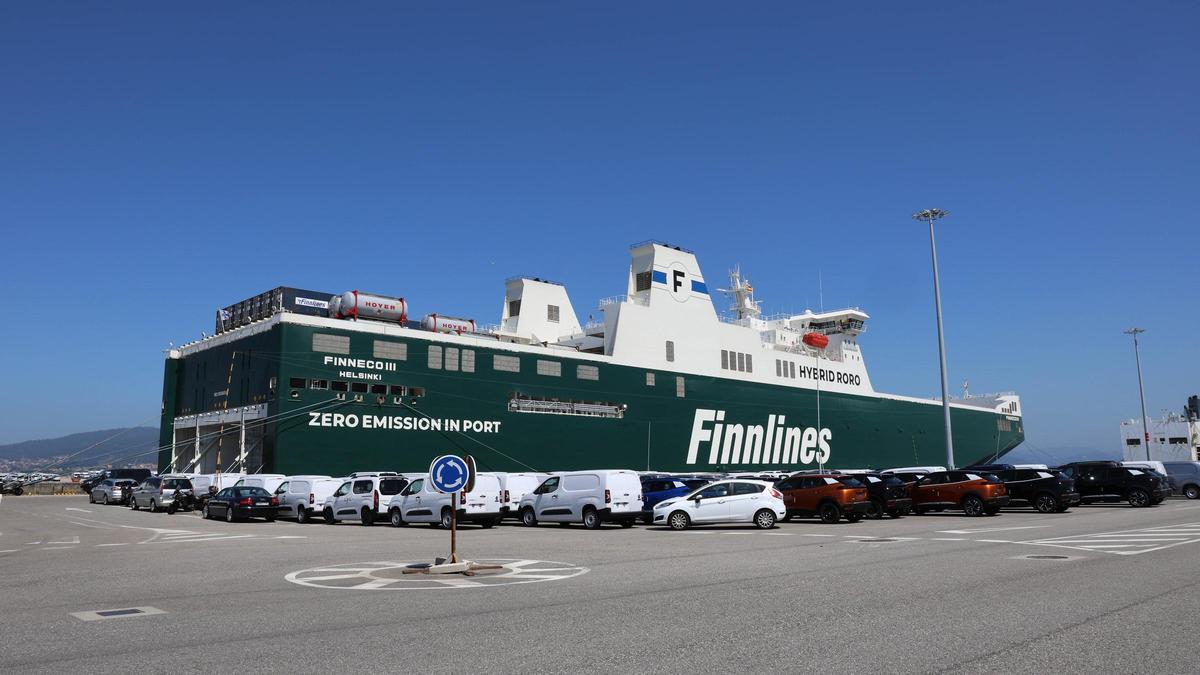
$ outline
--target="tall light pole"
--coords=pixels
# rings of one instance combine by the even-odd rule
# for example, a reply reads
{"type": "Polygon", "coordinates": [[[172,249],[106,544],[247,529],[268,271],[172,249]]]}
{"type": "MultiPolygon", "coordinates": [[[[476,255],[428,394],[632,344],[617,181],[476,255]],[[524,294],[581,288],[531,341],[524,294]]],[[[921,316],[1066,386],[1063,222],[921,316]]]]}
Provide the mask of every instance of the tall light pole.
{"type": "Polygon", "coordinates": [[[942,401],[946,441],[947,469],[955,469],[952,435],[950,405],[948,395],[948,382],[940,294],[940,287],[934,231],[934,221],[949,215],[947,211],[935,208],[922,210],[912,215],[915,220],[928,222],[930,239],[935,301],[940,366],[942,401]]]}
{"type": "Polygon", "coordinates": [[[1140,348],[1138,339],[1138,335],[1146,331],[1140,328],[1134,327],[1124,331],[1125,334],[1132,335],[1135,349],[1135,359],[1137,366],[1137,370],[1144,436],[1143,441],[1145,445],[1146,457],[1147,461],[1151,460],[1150,445],[1150,435],[1148,431],[1148,422],[1145,403],[1143,382],[1140,364],[1140,348]]]}

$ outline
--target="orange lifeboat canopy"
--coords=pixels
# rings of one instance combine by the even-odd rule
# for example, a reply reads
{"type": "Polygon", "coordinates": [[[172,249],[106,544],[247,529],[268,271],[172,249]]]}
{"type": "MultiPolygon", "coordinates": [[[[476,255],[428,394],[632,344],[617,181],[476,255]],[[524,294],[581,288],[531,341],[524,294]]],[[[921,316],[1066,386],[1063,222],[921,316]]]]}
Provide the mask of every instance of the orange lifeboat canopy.
{"type": "Polygon", "coordinates": [[[827,347],[829,343],[829,338],[824,334],[813,332],[803,334],[802,340],[804,344],[819,349],[823,349],[827,347]]]}

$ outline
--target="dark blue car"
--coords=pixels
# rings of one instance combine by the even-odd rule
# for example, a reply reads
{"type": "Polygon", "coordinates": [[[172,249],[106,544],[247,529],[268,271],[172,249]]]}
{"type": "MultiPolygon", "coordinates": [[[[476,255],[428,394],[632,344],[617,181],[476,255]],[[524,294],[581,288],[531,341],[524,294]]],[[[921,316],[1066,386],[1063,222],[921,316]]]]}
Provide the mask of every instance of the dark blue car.
{"type": "Polygon", "coordinates": [[[683,496],[694,490],[683,481],[672,477],[642,477],[643,506],[643,521],[648,524],[653,523],[653,509],[655,505],[664,500],[683,496]]]}

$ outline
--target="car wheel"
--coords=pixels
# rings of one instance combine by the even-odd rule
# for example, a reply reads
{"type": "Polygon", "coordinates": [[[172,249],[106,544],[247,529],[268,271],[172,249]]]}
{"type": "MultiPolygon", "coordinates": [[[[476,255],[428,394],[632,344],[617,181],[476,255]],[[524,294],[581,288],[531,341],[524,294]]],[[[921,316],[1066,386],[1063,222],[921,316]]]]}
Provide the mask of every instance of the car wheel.
{"type": "Polygon", "coordinates": [[[323,510],[323,516],[326,523],[331,525],[336,523],[336,522],[332,508],[326,506],[323,510]]]}
{"type": "Polygon", "coordinates": [[[630,520],[622,520],[619,525],[623,528],[630,528],[634,526],[634,521],[630,520]]]}
{"type": "Polygon", "coordinates": [[[440,526],[444,529],[451,529],[452,523],[452,512],[450,508],[442,508],[440,526]]]}
{"type": "Polygon", "coordinates": [[[589,507],[584,510],[583,515],[583,526],[587,529],[599,529],[601,525],[601,520],[598,514],[594,509],[589,507]]]}
{"type": "Polygon", "coordinates": [[[172,504],[166,508],[166,512],[169,514],[173,514],[176,512],[177,508],[176,504],[173,501],[172,504]]]}
{"type": "Polygon", "coordinates": [[[911,508],[910,514],[914,515],[924,515],[925,511],[924,508],[915,506],[911,508]]]}
{"type": "Polygon", "coordinates": [[[767,509],[761,509],[755,514],[754,523],[759,529],[771,529],[775,526],[776,518],[775,513],[767,509]]]}
{"type": "Polygon", "coordinates": [[[1046,493],[1041,493],[1035,498],[1034,505],[1036,510],[1042,513],[1053,513],[1057,511],[1058,507],[1058,500],[1052,494],[1046,493]]]}
{"type": "Polygon", "coordinates": [[[231,523],[235,521],[234,510],[232,506],[226,506],[225,519],[227,523],[231,523]]]}
{"type": "Polygon", "coordinates": [[[868,512],[868,517],[872,519],[882,519],[885,513],[885,507],[883,502],[879,500],[874,499],[870,501],[870,508],[868,512]]]}
{"type": "Polygon", "coordinates": [[[983,501],[978,497],[973,495],[969,495],[962,500],[962,509],[967,516],[974,517],[984,516],[985,511],[985,506],[983,501]]]}
{"type": "Polygon", "coordinates": [[[498,520],[488,519],[478,522],[482,529],[489,529],[493,527],[493,526],[497,524],[498,520]]]}
{"type": "Polygon", "coordinates": [[[96,502],[95,497],[93,493],[89,492],[89,502],[90,504],[94,504],[96,502]]]}
{"type": "Polygon", "coordinates": [[[392,508],[389,512],[389,522],[394,527],[401,527],[405,525],[400,508],[392,508]]]}
{"type": "Polygon", "coordinates": [[[158,511],[158,506],[156,502],[153,498],[150,502],[149,506],[149,510],[153,513],[158,511]]]}
{"type": "Polygon", "coordinates": [[[267,515],[263,517],[266,522],[274,522],[278,516],[274,515],[267,515]]]}
{"type": "Polygon", "coordinates": [[[1146,507],[1150,505],[1150,495],[1145,491],[1141,489],[1133,489],[1128,494],[1128,501],[1131,506],[1136,507],[1146,507]]]}
{"type": "Polygon", "coordinates": [[[1157,505],[1162,503],[1163,502],[1165,498],[1159,497],[1161,498],[1155,498],[1151,500],[1152,505],[1157,505]]]}
{"type": "Polygon", "coordinates": [[[304,505],[297,505],[297,522],[300,524],[306,524],[309,520],[309,515],[307,509],[304,505]]]}
{"type": "Polygon", "coordinates": [[[1070,507],[1070,505],[1066,504],[1060,504],[1057,508],[1057,512],[1059,513],[1063,513],[1067,512],[1070,507]]]}
{"type": "Polygon", "coordinates": [[[371,526],[374,522],[374,513],[369,509],[364,507],[360,513],[360,522],[362,526],[371,526]]]}
{"type": "Polygon", "coordinates": [[[212,518],[207,503],[202,509],[202,518],[206,520],[212,518]]]}
{"type": "Polygon", "coordinates": [[[107,493],[103,496],[102,500],[102,504],[105,505],[109,505],[110,503],[107,493]]]}
{"type": "Polygon", "coordinates": [[[532,508],[526,508],[521,511],[520,516],[522,525],[529,527],[533,527],[537,525],[537,522],[535,514],[532,508]]]}
{"type": "Polygon", "coordinates": [[[828,524],[837,523],[841,517],[841,510],[837,505],[830,502],[826,502],[820,506],[818,512],[821,522],[828,524]]]}
{"type": "Polygon", "coordinates": [[[669,526],[674,530],[686,530],[690,525],[690,519],[686,512],[680,511],[676,511],[671,513],[667,520],[669,526]]]}
{"type": "Polygon", "coordinates": [[[903,510],[891,510],[887,512],[889,517],[895,519],[901,518],[905,514],[903,510]]]}
{"type": "Polygon", "coordinates": [[[1189,485],[1184,488],[1183,493],[1186,498],[1191,500],[1200,499],[1200,486],[1193,485],[1189,485]]]}
{"type": "Polygon", "coordinates": [[[780,522],[791,522],[794,516],[792,513],[788,512],[780,519],[780,522]]]}
{"type": "Polygon", "coordinates": [[[856,523],[863,519],[861,514],[853,513],[848,513],[844,515],[848,522],[856,523]]]}

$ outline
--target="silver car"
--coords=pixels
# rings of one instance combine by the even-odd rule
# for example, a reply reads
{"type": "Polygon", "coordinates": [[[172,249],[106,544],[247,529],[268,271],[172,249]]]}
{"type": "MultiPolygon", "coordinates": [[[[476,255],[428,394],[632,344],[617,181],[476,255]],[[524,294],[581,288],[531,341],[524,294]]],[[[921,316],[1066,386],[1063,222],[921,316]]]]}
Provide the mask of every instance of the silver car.
{"type": "Polygon", "coordinates": [[[193,491],[193,487],[189,479],[183,478],[173,478],[151,477],[146,479],[133,490],[130,506],[135,510],[144,507],[152,511],[157,511],[161,509],[172,510],[177,490],[193,491]]]}
{"type": "Polygon", "coordinates": [[[137,482],[131,479],[105,479],[96,485],[89,494],[90,503],[115,504],[126,504],[137,482]]]}

